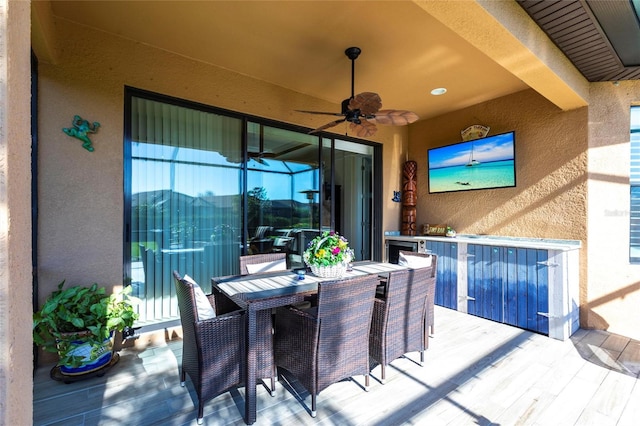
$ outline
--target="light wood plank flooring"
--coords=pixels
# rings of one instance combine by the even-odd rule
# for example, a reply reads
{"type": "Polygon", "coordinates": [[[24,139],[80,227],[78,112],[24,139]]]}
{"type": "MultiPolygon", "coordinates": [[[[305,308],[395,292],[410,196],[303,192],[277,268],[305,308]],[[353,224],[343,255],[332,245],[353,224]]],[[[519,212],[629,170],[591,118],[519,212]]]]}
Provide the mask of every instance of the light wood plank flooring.
{"type": "MultiPolygon", "coordinates": [[[[423,368],[413,361],[419,359],[417,352],[395,361],[387,368],[387,379],[384,385],[379,382],[379,366],[373,369],[369,392],[363,390],[364,379],[360,377],[333,385],[319,394],[317,419],[309,416],[310,396],[295,382],[281,376],[275,397],[271,397],[263,386],[258,388],[258,425],[468,425],[640,425],[640,342],[601,331],[580,330],[569,340],[564,342],[436,306],[436,334],[431,340],[423,368]]],[[[33,420],[38,425],[196,425],[195,393],[189,383],[185,388],[180,387],[178,369],[181,353],[180,339],[141,350],[131,348],[120,350],[121,361],[103,377],[67,384],[49,379],[50,366],[37,369],[34,380],[33,420]]],[[[243,425],[243,388],[219,396],[205,405],[205,425],[243,425]]]]}

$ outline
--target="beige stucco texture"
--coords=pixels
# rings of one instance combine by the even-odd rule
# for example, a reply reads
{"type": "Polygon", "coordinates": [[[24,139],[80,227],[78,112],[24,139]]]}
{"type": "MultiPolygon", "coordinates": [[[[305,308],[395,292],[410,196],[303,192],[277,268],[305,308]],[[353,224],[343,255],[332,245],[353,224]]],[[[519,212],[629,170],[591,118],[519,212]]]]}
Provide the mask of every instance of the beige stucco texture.
{"type": "Polygon", "coordinates": [[[582,322],[590,327],[607,330],[637,339],[640,338],[640,265],[629,264],[630,200],[629,182],[630,168],[630,105],[640,105],[640,81],[624,81],[617,83],[608,82],[591,84],[590,92],[591,105],[589,109],[588,202],[588,248],[581,254],[589,259],[587,274],[588,284],[584,296],[585,305],[581,311],[582,322]]]}
{"type": "Polygon", "coordinates": [[[0,46],[0,334],[2,338],[0,342],[0,425],[27,425],[32,423],[31,403],[32,399],[32,343],[31,339],[32,285],[31,244],[32,232],[31,209],[31,160],[30,59],[28,54],[30,41],[29,30],[30,9],[28,2],[0,1],[0,21],[1,25],[0,46]]]}

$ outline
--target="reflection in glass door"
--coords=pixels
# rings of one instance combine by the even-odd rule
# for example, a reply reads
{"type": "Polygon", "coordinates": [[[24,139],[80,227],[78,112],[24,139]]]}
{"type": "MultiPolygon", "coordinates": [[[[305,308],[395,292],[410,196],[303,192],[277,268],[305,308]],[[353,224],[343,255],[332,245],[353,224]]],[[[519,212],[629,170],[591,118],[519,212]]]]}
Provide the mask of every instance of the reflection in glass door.
{"type": "Polygon", "coordinates": [[[319,137],[249,122],[248,127],[247,152],[247,228],[248,254],[255,254],[277,252],[287,252],[289,267],[302,267],[302,252],[306,247],[308,241],[319,234],[320,213],[318,205],[320,197],[318,158],[319,137]]]}

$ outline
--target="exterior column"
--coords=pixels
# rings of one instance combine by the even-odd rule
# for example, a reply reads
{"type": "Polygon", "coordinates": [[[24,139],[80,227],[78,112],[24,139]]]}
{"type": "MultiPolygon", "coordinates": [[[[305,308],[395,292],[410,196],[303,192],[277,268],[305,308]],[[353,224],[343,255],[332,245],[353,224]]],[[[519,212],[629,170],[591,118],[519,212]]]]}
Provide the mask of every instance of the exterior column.
{"type": "Polygon", "coordinates": [[[0,364],[0,425],[29,425],[33,423],[32,395],[33,381],[32,319],[32,289],[33,283],[31,245],[31,84],[31,72],[30,1],[12,0],[0,0],[0,336],[0,364]]]}

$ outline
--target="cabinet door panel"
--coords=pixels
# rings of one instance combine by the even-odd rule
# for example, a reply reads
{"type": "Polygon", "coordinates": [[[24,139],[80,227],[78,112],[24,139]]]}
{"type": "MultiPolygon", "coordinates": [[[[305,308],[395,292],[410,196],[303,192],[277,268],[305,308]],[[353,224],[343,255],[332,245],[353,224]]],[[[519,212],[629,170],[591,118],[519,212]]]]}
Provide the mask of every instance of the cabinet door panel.
{"type": "Polygon", "coordinates": [[[508,324],[519,326],[518,319],[518,314],[519,310],[518,303],[520,299],[519,294],[519,284],[518,275],[521,270],[520,266],[517,262],[518,255],[522,249],[508,248],[505,251],[505,260],[504,264],[505,272],[503,283],[505,294],[505,309],[504,322],[508,324]]]}
{"type": "Polygon", "coordinates": [[[528,328],[528,312],[527,305],[528,297],[527,299],[528,291],[528,266],[526,261],[527,259],[527,249],[520,248],[516,250],[516,257],[514,260],[517,273],[516,279],[517,283],[516,286],[517,288],[515,304],[517,312],[516,315],[516,322],[512,324],[522,328],[528,328]]]}
{"type": "Polygon", "coordinates": [[[501,249],[497,247],[470,244],[467,249],[468,251],[468,259],[467,263],[468,271],[468,294],[471,298],[468,303],[468,313],[496,321],[502,322],[503,318],[503,298],[501,268],[501,249]]]}
{"type": "Polygon", "coordinates": [[[485,267],[488,272],[487,282],[488,288],[488,292],[490,299],[489,314],[489,318],[496,321],[504,322],[504,309],[505,303],[504,299],[503,278],[503,265],[502,256],[503,250],[499,247],[488,247],[486,251],[488,258],[485,267]]]}
{"type": "Polygon", "coordinates": [[[437,241],[426,241],[426,248],[438,256],[436,284],[435,304],[453,309],[457,309],[457,281],[458,277],[457,268],[457,244],[437,241]]]}
{"type": "Polygon", "coordinates": [[[468,313],[548,335],[548,273],[546,263],[548,255],[546,250],[476,245],[468,244],[467,270],[468,290],[468,313]]]}

